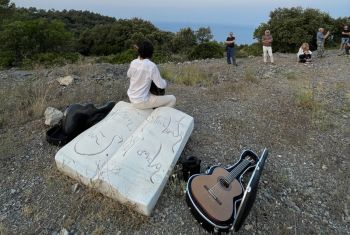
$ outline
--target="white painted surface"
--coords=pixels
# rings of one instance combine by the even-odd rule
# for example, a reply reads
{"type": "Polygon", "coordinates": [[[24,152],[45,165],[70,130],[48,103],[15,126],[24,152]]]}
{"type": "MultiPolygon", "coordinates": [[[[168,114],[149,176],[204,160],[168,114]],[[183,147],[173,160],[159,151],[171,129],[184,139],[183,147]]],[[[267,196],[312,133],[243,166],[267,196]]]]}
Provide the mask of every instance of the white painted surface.
{"type": "Polygon", "coordinates": [[[129,138],[101,170],[100,175],[95,178],[100,192],[105,194],[122,202],[134,205],[136,210],[146,215],[150,215],[162,191],[169,176],[192,132],[194,123],[193,118],[186,114],[175,109],[167,107],[162,107],[155,110],[139,128],[129,138]]]}
{"type": "Polygon", "coordinates": [[[122,102],[118,102],[108,115],[101,121],[92,127],[82,133],[58,151],[55,157],[57,167],[66,174],[84,183],[91,186],[92,180],[99,172],[102,167],[128,138],[141,124],[150,114],[154,110],[140,110],[133,108],[130,103],[122,102]]]}
{"type": "Polygon", "coordinates": [[[149,110],[136,110],[129,103],[119,102],[105,119],[93,127],[84,132],[60,150],[56,155],[56,162],[59,169],[74,178],[79,180],[102,193],[123,203],[133,205],[136,210],[146,215],[150,215],[162,191],[169,176],[192,132],[194,124],[193,118],[186,114],[173,108],[165,107],[149,110]]]}

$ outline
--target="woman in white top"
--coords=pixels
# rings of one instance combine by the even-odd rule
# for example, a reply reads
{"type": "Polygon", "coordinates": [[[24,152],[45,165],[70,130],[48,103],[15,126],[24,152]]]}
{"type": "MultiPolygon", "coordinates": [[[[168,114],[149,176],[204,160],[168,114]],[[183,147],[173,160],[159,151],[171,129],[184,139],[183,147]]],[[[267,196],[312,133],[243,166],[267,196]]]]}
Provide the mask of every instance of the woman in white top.
{"type": "Polygon", "coordinates": [[[299,61],[299,62],[304,63],[308,63],[312,61],[311,56],[312,58],[312,53],[309,49],[309,44],[307,43],[303,43],[299,49],[299,50],[297,54],[299,61]]]}
{"type": "Polygon", "coordinates": [[[143,41],[137,45],[139,57],[131,62],[130,66],[127,72],[127,75],[130,79],[130,85],[127,93],[130,101],[136,108],[140,109],[144,109],[155,108],[163,106],[174,107],[176,103],[176,97],[172,95],[157,96],[150,93],[150,89],[152,80],[157,87],[162,89],[166,88],[167,84],[166,80],[162,78],[158,69],[155,63],[150,60],[153,54],[153,45],[147,41],[143,41]]]}

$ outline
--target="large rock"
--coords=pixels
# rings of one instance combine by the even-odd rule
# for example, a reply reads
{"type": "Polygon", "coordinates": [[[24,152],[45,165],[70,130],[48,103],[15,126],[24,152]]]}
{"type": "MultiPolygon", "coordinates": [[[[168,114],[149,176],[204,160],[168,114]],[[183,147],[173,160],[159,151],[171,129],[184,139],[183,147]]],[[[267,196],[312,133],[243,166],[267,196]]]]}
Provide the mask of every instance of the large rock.
{"type": "Polygon", "coordinates": [[[51,107],[47,107],[44,113],[45,119],[45,124],[51,126],[53,126],[57,124],[61,121],[63,117],[63,113],[59,110],[55,108],[51,107]]]}
{"type": "Polygon", "coordinates": [[[61,149],[55,156],[57,166],[61,171],[108,196],[128,205],[132,205],[134,209],[146,215],[150,215],[164,187],[169,175],[177,161],[193,129],[193,118],[186,114],[173,108],[163,107],[155,109],[143,110],[134,109],[130,103],[119,102],[104,120],[81,134],[61,149]]]}

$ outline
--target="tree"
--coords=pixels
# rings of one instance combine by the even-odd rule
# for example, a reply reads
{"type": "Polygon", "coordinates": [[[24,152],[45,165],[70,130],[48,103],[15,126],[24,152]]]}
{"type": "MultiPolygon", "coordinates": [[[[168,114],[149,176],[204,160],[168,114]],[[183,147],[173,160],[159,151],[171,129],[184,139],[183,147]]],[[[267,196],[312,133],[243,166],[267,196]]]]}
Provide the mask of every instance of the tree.
{"type": "Polygon", "coordinates": [[[208,42],[212,39],[213,39],[213,33],[212,35],[210,27],[200,27],[195,33],[197,40],[197,42],[201,44],[201,43],[208,42]]]}
{"type": "Polygon", "coordinates": [[[313,46],[316,42],[316,34],[319,27],[323,27],[327,30],[334,31],[335,29],[334,21],[328,14],[316,9],[302,9],[301,7],[293,8],[278,8],[271,12],[269,21],[267,23],[263,23],[254,31],[254,37],[260,40],[266,29],[270,29],[271,33],[273,36],[273,49],[282,52],[296,52],[303,42],[307,42],[313,46]]]}
{"type": "Polygon", "coordinates": [[[68,51],[71,49],[73,38],[72,34],[65,29],[63,23],[58,21],[50,21],[46,19],[37,19],[39,20],[15,21],[5,25],[0,37],[0,49],[7,55],[11,55],[13,59],[12,64],[17,64],[26,58],[32,58],[36,53],[56,52],[58,53],[68,51]]]}
{"type": "Polygon", "coordinates": [[[14,3],[10,3],[10,0],[0,0],[0,27],[4,22],[5,20],[10,18],[12,15],[15,9],[15,5],[14,3]]]}
{"type": "Polygon", "coordinates": [[[184,28],[180,29],[180,31],[176,33],[174,38],[172,41],[172,48],[173,52],[183,52],[188,51],[188,49],[196,45],[196,37],[193,31],[189,26],[188,28],[184,28]]]}

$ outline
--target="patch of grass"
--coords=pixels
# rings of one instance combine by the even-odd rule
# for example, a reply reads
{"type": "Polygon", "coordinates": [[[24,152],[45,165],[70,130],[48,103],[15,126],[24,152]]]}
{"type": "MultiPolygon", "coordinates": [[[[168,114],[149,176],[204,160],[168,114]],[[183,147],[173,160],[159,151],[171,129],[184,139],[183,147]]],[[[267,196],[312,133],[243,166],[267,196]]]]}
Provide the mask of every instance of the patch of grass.
{"type": "Polygon", "coordinates": [[[258,81],[255,75],[253,70],[249,69],[246,69],[244,72],[244,79],[247,81],[255,83],[258,81]]]}
{"type": "Polygon", "coordinates": [[[105,228],[102,226],[97,226],[93,232],[92,231],[92,235],[101,235],[105,234],[105,228]]]}
{"type": "Polygon", "coordinates": [[[34,78],[17,84],[12,87],[8,88],[2,88],[0,92],[0,113],[1,115],[0,126],[4,126],[11,122],[17,124],[21,124],[37,118],[42,116],[44,111],[47,106],[48,96],[52,90],[52,86],[47,82],[43,79],[38,79],[34,78]]]}
{"type": "Polygon", "coordinates": [[[350,90],[348,92],[347,90],[346,96],[345,94],[347,101],[347,102],[350,106],[350,90]]]}
{"type": "Polygon", "coordinates": [[[313,126],[318,129],[322,131],[324,131],[328,130],[333,127],[334,127],[334,123],[332,123],[326,109],[325,104],[315,98],[317,94],[314,94],[322,88],[314,89],[309,89],[303,88],[297,93],[296,98],[298,106],[302,107],[302,108],[310,110],[311,120],[313,126]]]}
{"type": "Polygon", "coordinates": [[[186,184],[180,179],[182,172],[182,171],[179,166],[180,165],[176,165],[175,168],[172,173],[169,177],[168,184],[170,190],[175,196],[180,197],[184,196],[184,192],[186,187],[186,184]]]}
{"type": "Polygon", "coordinates": [[[297,103],[300,107],[312,110],[315,106],[314,98],[312,89],[306,89],[304,88],[299,91],[296,96],[297,103]]]}
{"type": "Polygon", "coordinates": [[[189,64],[187,65],[183,65],[179,67],[178,67],[174,65],[165,65],[160,69],[161,73],[161,76],[166,79],[177,84],[182,84],[188,86],[202,85],[207,87],[212,85],[215,81],[215,78],[211,77],[209,73],[205,72],[203,68],[202,69],[199,65],[193,64],[189,64]]]}
{"type": "Polygon", "coordinates": [[[9,234],[9,232],[8,234],[4,224],[2,223],[0,223],[0,235],[4,235],[9,234]]]}
{"type": "Polygon", "coordinates": [[[296,74],[294,73],[296,72],[287,72],[286,74],[286,78],[289,80],[296,80],[297,78],[296,74]]]}
{"type": "Polygon", "coordinates": [[[22,207],[22,215],[26,217],[30,217],[34,212],[32,207],[29,205],[24,205],[26,206],[22,207]]]}
{"type": "Polygon", "coordinates": [[[8,129],[7,132],[0,134],[1,143],[0,148],[0,160],[3,160],[9,158],[15,151],[16,146],[13,144],[15,140],[14,132],[12,129],[8,129]]]}

